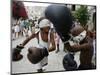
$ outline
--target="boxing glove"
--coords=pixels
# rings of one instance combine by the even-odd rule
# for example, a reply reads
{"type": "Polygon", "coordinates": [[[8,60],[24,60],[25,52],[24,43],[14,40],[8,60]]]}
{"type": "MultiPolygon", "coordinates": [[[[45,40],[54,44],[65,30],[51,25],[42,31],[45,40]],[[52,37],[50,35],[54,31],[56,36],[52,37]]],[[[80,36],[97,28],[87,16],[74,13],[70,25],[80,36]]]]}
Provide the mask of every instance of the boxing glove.
{"type": "Polygon", "coordinates": [[[34,47],[30,47],[28,50],[28,52],[27,57],[29,61],[33,64],[36,64],[41,61],[44,57],[48,56],[49,53],[48,52],[46,48],[40,48],[34,47]]]}
{"type": "Polygon", "coordinates": [[[66,71],[76,70],[77,68],[77,64],[75,60],[74,61],[74,56],[71,54],[69,53],[65,55],[63,59],[63,66],[66,71]]]}
{"type": "Polygon", "coordinates": [[[22,49],[25,48],[23,46],[19,45],[17,45],[16,48],[13,49],[12,55],[12,59],[13,61],[17,61],[21,59],[22,59],[23,56],[20,54],[22,49]]]}

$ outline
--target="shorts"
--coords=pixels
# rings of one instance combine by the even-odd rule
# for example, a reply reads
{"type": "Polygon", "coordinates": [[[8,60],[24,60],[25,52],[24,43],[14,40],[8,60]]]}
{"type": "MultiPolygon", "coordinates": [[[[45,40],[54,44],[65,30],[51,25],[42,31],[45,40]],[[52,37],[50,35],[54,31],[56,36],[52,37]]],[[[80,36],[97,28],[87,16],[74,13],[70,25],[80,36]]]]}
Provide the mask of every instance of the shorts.
{"type": "Polygon", "coordinates": [[[91,64],[87,65],[79,65],[78,70],[85,70],[96,69],[96,66],[92,65],[94,64],[91,64]]]}
{"type": "Polygon", "coordinates": [[[41,69],[48,64],[48,57],[44,57],[40,62],[36,64],[36,69],[41,69]]]}

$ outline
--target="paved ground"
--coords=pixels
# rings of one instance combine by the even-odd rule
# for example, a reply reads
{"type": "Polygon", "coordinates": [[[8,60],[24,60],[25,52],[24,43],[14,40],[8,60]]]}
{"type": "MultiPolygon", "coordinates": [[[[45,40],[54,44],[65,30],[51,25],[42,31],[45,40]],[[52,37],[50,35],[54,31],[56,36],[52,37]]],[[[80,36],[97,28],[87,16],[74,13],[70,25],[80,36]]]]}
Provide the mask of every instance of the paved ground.
{"type": "MultiPolygon", "coordinates": [[[[27,51],[28,47],[37,45],[37,40],[36,39],[32,39],[25,47],[22,51],[21,54],[23,54],[23,59],[19,61],[15,62],[12,62],[12,73],[32,73],[36,72],[36,66],[30,63],[27,58],[27,51]]],[[[60,40],[60,52],[56,53],[54,52],[56,51],[51,52],[48,57],[48,66],[47,64],[45,72],[58,71],[64,71],[63,65],[62,64],[62,60],[65,54],[66,54],[63,50],[63,44],[60,40]]],[[[17,45],[21,43],[25,38],[26,37],[19,37],[21,38],[12,41],[12,48],[13,48],[17,45]]],[[[75,56],[75,58],[79,66],[79,56],[78,58],[79,53],[78,52],[75,56]]]]}

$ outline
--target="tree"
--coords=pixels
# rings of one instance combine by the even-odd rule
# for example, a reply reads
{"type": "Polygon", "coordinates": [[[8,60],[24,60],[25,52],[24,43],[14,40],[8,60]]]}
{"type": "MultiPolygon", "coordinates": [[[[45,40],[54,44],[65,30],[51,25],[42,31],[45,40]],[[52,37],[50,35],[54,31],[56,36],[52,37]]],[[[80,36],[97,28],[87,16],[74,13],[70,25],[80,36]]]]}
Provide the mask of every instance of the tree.
{"type": "Polygon", "coordinates": [[[87,6],[85,6],[81,5],[79,9],[75,11],[74,16],[77,20],[78,18],[78,20],[82,26],[86,26],[87,23],[89,19],[89,15],[88,11],[87,6]]]}

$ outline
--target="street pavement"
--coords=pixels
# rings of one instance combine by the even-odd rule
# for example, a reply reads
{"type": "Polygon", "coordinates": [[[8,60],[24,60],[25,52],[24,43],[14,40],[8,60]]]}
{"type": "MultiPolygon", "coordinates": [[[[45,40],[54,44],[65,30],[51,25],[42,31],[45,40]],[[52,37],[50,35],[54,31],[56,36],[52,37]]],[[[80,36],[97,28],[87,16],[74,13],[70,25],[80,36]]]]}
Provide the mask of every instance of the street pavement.
{"type": "MultiPolygon", "coordinates": [[[[27,52],[29,51],[27,51],[30,46],[35,46],[39,43],[37,43],[37,39],[35,38],[30,41],[28,43],[25,47],[24,50],[23,48],[21,54],[23,55],[23,59],[19,61],[14,62],[13,60],[12,63],[12,71],[13,75],[15,73],[36,73],[37,72],[36,67],[36,65],[30,63],[28,59],[27,58],[27,52]]],[[[48,64],[45,68],[45,72],[53,72],[57,71],[55,72],[60,71],[65,71],[63,67],[62,61],[64,56],[65,56],[66,53],[63,51],[63,44],[60,40],[60,48],[59,46],[60,50],[58,53],[55,52],[56,50],[52,52],[49,53],[48,60],[48,64]]],[[[12,48],[17,47],[15,46],[23,42],[24,39],[25,41],[26,37],[19,37],[18,39],[14,40],[12,40],[12,48]]],[[[79,66],[80,61],[79,63],[79,53],[80,52],[76,53],[75,58],[76,61],[79,66]]]]}

